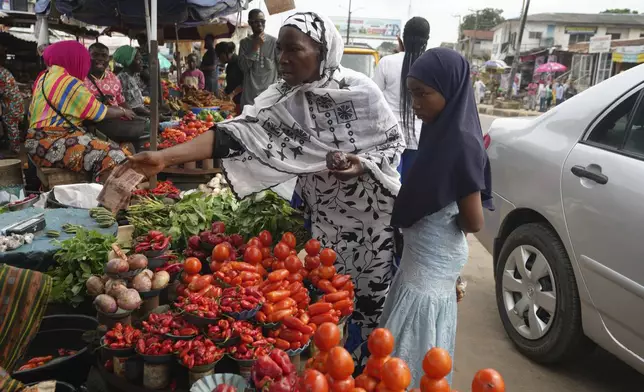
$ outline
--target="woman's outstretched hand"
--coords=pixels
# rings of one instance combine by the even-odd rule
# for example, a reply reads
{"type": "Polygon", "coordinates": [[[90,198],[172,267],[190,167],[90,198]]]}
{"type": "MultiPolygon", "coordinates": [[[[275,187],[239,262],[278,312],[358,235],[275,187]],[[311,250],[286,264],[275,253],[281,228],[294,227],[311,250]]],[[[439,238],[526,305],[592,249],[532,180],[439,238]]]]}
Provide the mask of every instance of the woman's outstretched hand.
{"type": "Polygon", "coordinates": [[[127,168],[131,169],[148,178],[152,177],[162,171],[165,167],[165,161],[161,152],[157,151],[148,151],[139,153],[128,158],[128,160],[117,168],[115,174],[118,178],[127,168]]]}
{"type": "Polygon", "coordinates": [[[348,161],[350,165],[348,169],[342,170],[337,170],[331,171],[338,179],[342,181],[346,181],[356,177],[358,177],[365,173],[365,169],[360,159],[357,155],[351,154],[346,155],[348,161]]]}

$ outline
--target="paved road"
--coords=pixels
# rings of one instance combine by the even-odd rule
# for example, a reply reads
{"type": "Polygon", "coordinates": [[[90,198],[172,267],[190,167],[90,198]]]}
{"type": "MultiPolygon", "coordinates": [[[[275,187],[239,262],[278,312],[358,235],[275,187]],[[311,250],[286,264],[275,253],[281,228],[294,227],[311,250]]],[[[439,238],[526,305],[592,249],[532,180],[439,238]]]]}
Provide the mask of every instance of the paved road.
{"type": "MultiPolygon", "coordinates": [[[[466,298],[459,306],[459,314],[455,363],[454,388],[462,392],[469,392],[472,378],[477,370],[489,367],[497,369],[505,377],[507,392],[613,392],[640,391],[644,390],[644,376],[636,372],[605,351],[598,349],[590,356],[573,364],[544,367],[531,362],[516,351],[506,335],[499,318],[494,295],[494,285],[491,256],[473,236],[470,240],[470,259],[461,276],[468,282],[466,298]]],[[[482,127],[489,127],[494,117],[481,115],[482,127]]]]}

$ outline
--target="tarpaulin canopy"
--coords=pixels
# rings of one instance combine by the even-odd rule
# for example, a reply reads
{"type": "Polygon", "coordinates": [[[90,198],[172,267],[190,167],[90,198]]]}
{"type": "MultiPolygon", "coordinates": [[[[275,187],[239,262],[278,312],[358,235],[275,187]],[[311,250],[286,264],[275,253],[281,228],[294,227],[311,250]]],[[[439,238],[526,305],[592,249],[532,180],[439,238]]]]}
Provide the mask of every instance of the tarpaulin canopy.
{"type": "MultiPolygon", "coordinates": [[[[175,25],[170,25],[162,26],[158,31],[158,39],[161,41],[198,41],[203,40],[208,33],[212,34],[216,39],[227,38],[231,37],[235,30],[235,26],[224,19],[222,23],[218,23],[213,25],[204,26],[182,27],[178,27],[175,31],[175,25]],[[216,27],[214,29],[210,27],[216,27]]],[[[131,30],[127,27],[115,26],[117,27],[109,27],[104,30],[103,34],[111,35],[113,33],[119,33],[125,35],[129,35],[131,30]]]]}
{"type": "MultiPolygon", "coordinates": [[[[145,28],[145,2],[137,0],[38,0],[35,9],[36,13],[49,13],[52,9],[52,1],[57,12],[88,24],[103,26],[135,28],[145,28]]],[[[157,0],[157,26],[167,25],[192,26],[210,23],[215,18],[236,13],[247,7],[250,0],[157,0]]]]}

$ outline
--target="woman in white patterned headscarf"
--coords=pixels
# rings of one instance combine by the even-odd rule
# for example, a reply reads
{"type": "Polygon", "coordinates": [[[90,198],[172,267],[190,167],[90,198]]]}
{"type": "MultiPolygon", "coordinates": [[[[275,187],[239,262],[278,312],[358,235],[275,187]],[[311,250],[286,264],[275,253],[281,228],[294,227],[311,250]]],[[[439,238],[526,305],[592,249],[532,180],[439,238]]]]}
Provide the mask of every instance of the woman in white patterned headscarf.
{"type": "Polygon", "coordinates": [[[394,254],[394,231],[389,225],[394,198],[400,186],[399,176],[396,170],[405,145],[395,117],[377,86],[366,76],[340,66],[343,50],[343,38],[329,19],[314,13],[298,13],[288,18],[281,29],[278,39],[281,81],[271,86],[250,105],[246,106],[240,116],[230,121],[218,124],[215,132],[209,132],[188,143],[158,152],[142,153],[130,158],[127,165],[146,175],[153,175],[166,166],[213,157],[222,158],[223,169],[234,192],[241,197],[297,179],[297,190],[309,211],[312,223],[312,236],[338,252],[337,272],[351,274],[356,285],[356,308],[351,320],[347,348],[353,352],[360,367],[364,364],[366,349],[365,340],[372,328],[377,326],[391,279],[394,254]],[[325,159],[328,152],[339,150],[349,154],[350,168],[342,171],[328,171],[325,159]]]}

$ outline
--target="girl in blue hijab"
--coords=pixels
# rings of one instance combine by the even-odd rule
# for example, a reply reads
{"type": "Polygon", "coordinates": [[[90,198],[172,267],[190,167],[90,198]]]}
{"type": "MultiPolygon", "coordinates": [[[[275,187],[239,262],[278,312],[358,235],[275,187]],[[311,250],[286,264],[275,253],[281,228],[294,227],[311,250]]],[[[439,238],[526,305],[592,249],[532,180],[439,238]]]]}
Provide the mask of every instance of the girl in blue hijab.
{"type": "MultiPolygon", "coordinates": [[[[479,231],[483,225],[483,206],[491,208],[491,187],[489,162],[483,143],[482,132],[471,85],[469,64],[461,55],[451,49],[435,48],[424,53],[412,66],[406,81],[415,115],[423,121],[417,157],[396,199],[392,216],[392,225],[403,229],[404,247],[400,268],[394,279],[384,307],[380,325],[389,329],[395,337],[396,345],[393,355],[401,358],[412,366],[413,386],[418,387],[423,373],[421,364],[426,351],[436,346],[446,349],[454,357],[457,313],[456,281],[468,258],[468,245],[465,234],[479,231]]],[[[448,378],[451,384],[451,372],[448,378]]]]}

